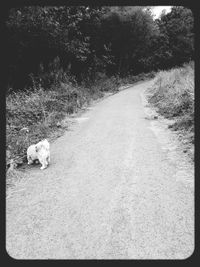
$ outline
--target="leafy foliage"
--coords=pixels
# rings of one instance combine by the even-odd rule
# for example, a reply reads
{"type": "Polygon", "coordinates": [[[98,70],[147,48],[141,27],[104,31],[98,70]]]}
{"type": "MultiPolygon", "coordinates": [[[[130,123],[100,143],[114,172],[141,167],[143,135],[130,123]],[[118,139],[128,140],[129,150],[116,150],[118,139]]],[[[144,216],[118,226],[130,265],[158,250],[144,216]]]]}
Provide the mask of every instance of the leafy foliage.
{"type": "Polygon", "coordinates": [[[9,71],[7,80],[8,86],[17,89],[22,89],[33,84],[30,74],[38,77],[45,88],[49,88],[53,84],[61,78],[57,73],[67,73],[73,76],[79,83],[87,78],[88,80],[95,81],[99,72],[109,75],[119,75],[124,77],[130,74],[135,75],[141,72],[147,72],[160,69],[170,68],[176,65],[178,66],[193,59],[194,53],[194,41],[193,16],[191,10],[180,6],[172,8],[171,12],[167,14],[163,13],[159,19],[154,20],[149,7],[128,7],[124,6],[118,7],[100,7],[70,6],[50,7],[28,6],[30,7],[15,8],[11,9],[6,25],[8,40],[8,50],[9,50],[7,63],[9,67],[9,71]]]}
{"type": "Polygon", "coordinates": [[[166,14],[164,12],[161,16],[161,18],[156,20],[160,33],[153,38],[151,48],[154,54],[150,56],[150,60],[155,67],[161,69],[170,68],[174,66],[181,66],[184,62],[188,62],[194,59],[194,20],[193,15],[191,10],[184,7],[179,6],[177,7],[173,7],[170,13],[166,14]]]}
{"type": "Polygon", "coordinates": [[[188,154],[191,159],[194,160],[194,95],[194,65],[191,61],[190,64],[186,64],[181,68],[175,68],[168,71],[162,71],[157,73],[154,85],[149,90],[149,94],[148,99],[151,104],[156,108],[158,113],[165,117],[169,119],[173,119],[171,124],[169,126],[173,131],[178,131],[180,140],[183,142],[184,148],[184,152],[188,154]]]}

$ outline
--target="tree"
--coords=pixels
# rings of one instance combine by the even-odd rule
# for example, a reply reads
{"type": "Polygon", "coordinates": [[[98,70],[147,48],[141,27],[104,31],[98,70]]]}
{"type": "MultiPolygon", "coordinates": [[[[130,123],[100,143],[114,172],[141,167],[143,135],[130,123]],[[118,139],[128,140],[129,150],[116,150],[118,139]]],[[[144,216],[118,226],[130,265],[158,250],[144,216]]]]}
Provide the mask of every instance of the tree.
{"type": "MultiPolygon", "coordinates": [[[[30,84],[30,73],[36,76],[40,76],[43,72],[42,81],[52,72],[54,76],[59,69],[76,77],[78,82],[86,77],[94,81],[99,72],[109,75],[116,75],[125,76],[129,74],[136,74],[162,68],[169,68],[183,63],[192,59],[194,55],[194,43],[193,16],[191,10],[184,7],[173,7],[170,13],[167,14],[163,13],[159,19],[153,21],[153,16],[150,7],[119,6],[103,7],[77,6],[45,7],[33,6],[31,7],[14,8],[10,10],[9,17],[6,23],[6,28],[8,39],[8,56],[7,60],[9,68],[8,84],[16,88],[23,88],[30,84]]],[[[45,83],[48,88],[53,80],[49,79],[50,83],[45,83]]]]}
{"type": "Polygon", "coordinates": [[[60,61],[63,68],[71,71],[74,75],[79,75],[83,64],[87,59],[90,54],[90,39],[88,35],[86,35],[82,29],[85,22],[92,19],[98,15],[99,9],[97,8],[88,8],[79,6],[75,7],[27,7],[11,9],[9,18],[7,22],[7,29],[9,36],[10,55],[9,59],[10,69],[10,81],[13,81],[15,87],[19,87],[24,86],[27,82],[29,72],[37,75],[39,67],[42,63],[45,71],[48,71],[49,65],[56,57],[60,57],[60,61]]]}
{"type": "Polygon", "coordinates": [[[158,26],[159,26],[160,34],[157,40],[159,46],[155,52],[159,58],[155,58],[159,63],[161,67],[163,61],[163,67],[171,67],[177,65],[177,66],[189,61],[194,58],[194,34],[193,21],[194,23],[193,15],[191,10],[184,7],[179,6],[177,7],[173,7],[170,13],[166,14],[162,14],[160,19],[157,20],[158,26]]]}

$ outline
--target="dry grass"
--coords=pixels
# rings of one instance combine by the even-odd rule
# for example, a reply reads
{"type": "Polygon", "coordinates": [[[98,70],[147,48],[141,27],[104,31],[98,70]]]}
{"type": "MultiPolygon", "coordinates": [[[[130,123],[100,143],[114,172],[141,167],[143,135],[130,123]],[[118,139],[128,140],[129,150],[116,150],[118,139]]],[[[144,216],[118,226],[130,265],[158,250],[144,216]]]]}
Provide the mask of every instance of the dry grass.
{"type": "Polygon", "coordinates": [[[62,124],[62,121],[68,113],[70,114],[75,112],[85,104],[87,105],[90,101],[91,97],[88,91],[70,86],[71,85],[62,84],[57,90],[45,91],[40,87],[33,91],[25,91],[14,93],[15,92],[9,94],[6,99],[6,116],[7,120],[6,129],[6,156],[7,166],[12,158],[17,164],[22,164],[26,159],[26,150],[29,145],[35,143],[44,138],[48,138],[53,133],[61,128],[66,128],[67,124],[62,124]]]}
{"type": "Polygon", "coordinates": [[[181,68],[176,68],[169,71],[161,71],[157,74],[156,78],[155,83],[148,93],[150,93],[148,101],[156,107],[158,112],[165,117],[169,119],[173,119],[176,121],[169,127],[176,131],[179,131],[182,135],[182,139],[187,146],[189,150],[194,142],[194,65],[191,61],[191,63],[186,65],[181,68]]]}
{"type": "Polygon", "coordinates": [[[6,99],[6,117],[7,121],[6,126],[6,159],[7,167],[9,167],[12,159],[18,166],[26,162],[26,153],[27,147],[31,144],[36,143],[44,138],[52,139],[50,138],[53,137],[60,136],[63,131],[67,128],[66,119],[65,121],[66,115],[75,113],[84,106],[88,106],[91,101],[103,97],[105,91],[116,91],[118,85],[115,79],[113,80],[106,77],[105,78],[89,87],[84,86],[84,84],[80,85],[82,86],[74,85],[68,81],[56,83],[52,86],[50,90],[45,90],[38,84],[34,83],[34,90],[25,90],[17,92],[8,92],[6,99]]]}
{"type": "MultiPolygon", "coordinates": [[[[130,76],[122,79],[117,76],[114,76],[109,78],[104,75],[99,77],[96,81],[89,85],[83,82],[80,87],[71,83],[64,73],[62,73],[62,79],[57,80],[49,90],[44,90],[39,83],[37,83],[34,77],[32,77],[33,81],[34,89],[8,93],[6,99],[6,117],[7,121],[6,126],[6,158],[7,168],[11,167],[11,162],[14,162],[14,166],[19,166],[26,162],[26,151],[28,146],[39,141],[44,138],[53,139],[61,135],[68,128],[66,117],[67,114],[71,114],[76,112],[84,106],[88,106],[91,101],[102,97],[108,92],[114,93],[118,91],[119,86],[129,83],[132,83],[147,79],[154,77],[154,72],[147,74],[143,73],[137,76],[130,76]]],[[[16,179],[17,175],[11,168],[7,175],[7,179],[8,181],[10,176],[16,179]]]]}

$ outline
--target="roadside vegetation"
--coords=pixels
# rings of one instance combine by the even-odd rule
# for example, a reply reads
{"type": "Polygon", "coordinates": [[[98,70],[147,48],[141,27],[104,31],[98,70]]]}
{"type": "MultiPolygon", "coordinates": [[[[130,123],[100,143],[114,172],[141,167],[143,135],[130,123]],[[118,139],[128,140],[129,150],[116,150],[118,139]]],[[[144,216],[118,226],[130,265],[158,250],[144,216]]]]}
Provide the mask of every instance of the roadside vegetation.
{"type": "Polygon", "coordinates": [[[26,151],[28,146],[38,142],[42,139],[47,138],[51,140],[59,136],[68,128],[69,116],[88,106],[92,101],[102,97],[108,92],[113,93],[120,91],[120,86],[140,81],[154,77],[154,73],[149,73],[136,76],[126,77],[126,79],[120,79],[118,76],[109,78],[105,77],[101,77],[89,87],[85,87],[82,83],[81,87],[70,81],[69,77],[63,74],[62,81],[55,83],[49,90],[45,90],[34,79],[34,88],[17,92],[14,91],[8,92],[6,99],[6,115],[7,119],[6,128],[6,142],[7,146],[6,153],[6,157],[7,167],[10,167],[11,162],[18,166],[19,166],[26,162],[26,151]]]}
{"type": "Polygon", "coordinates": [[[67,116],[76,112],[90,103],[94,100],[104,96],[106,92],[117,92],[121,85],[129,84],[155,77],[155,73],[160,72],[156,86],[163,89],[150,100],[159,106],[163,106],[159,110],[166,116],[175,116],[182,119],[177,121],[173,128],[192,129],[191,115],[192,103],[187,104],[191,96],[188,90],[192,87],[188,73],[192,73],[193,66],[182,68],[181,73],[177,70],[165,72],[169,69],[180,66],[194,59],[194,38],[193,15],[190,9],[180,6],[173,7],[170,13],[161,15],[158,19],[154,20],[150,7],[134,6],[103,6],[99,7],[81,6],[25,6],[10,9],[7,17],[2,26],[7,45],[7,58],[5,66],[6,72],[5,80],[6,94],[6,159],[7,167],[11,166],[10,162],[21,166],[26,160],[26,149],[31,144],[37,142],[43,138],[54,138],[62,133],[68,126],[67,116]],[[168,108],[161,97],[167,98],[169,103],[168,108]],[[182,84],[188,84],[187,90],[182,91],[182,84]],[[163,88],[168,88],[167,94],[163,88]],[[177,106],[172,109],[172,104],[177,106]]]}
{"type": "MultiPolygon", "coordinates": [[[[104,91],[99,84],[89,88],[75,85],[66,78],[65,82],[61,82],[53,86],[49,90],[45,90],[39,84],[35,84],[34,90],[25,90],[18,92],[9,92],[6,99],[6,115],[7,119],[6,128],[6,144],[7,142],[6,159],[8,168],[14,159],[15,164],[20,165],[26,162],[26,151],[28,146],[34,143],[36,143],[45,138],[52,139],[59,136],[63,131],[68,128],[68,122],[66,118],[68,116],[75,113],[83,107],[88,106],[92,100],[98,99],[104,95],[104,91]]],[[[117,89],[116,79],[112,79],[112,83],[109,82],[109,91],[112,92],[117,89]]],[[[103,84],[107,84],[105,80],[103,84]]]]}
{"type": "Polygon", "coordinates": [[[194,146],[193,148],[194,140],[194,62],[190,62],[190,64],[186,64],[180,68],[174,68],[168,71],[161,71],[157,73],[154,85],[149,91],[149,95],[148,100],[157,110],[157,112],[165,117],[174,121],[169,127],[173,130],[178,132],[181,140],[184,144],[185,148],[184,152],[189,153],[190,157],[194,160],[194,146]]]}

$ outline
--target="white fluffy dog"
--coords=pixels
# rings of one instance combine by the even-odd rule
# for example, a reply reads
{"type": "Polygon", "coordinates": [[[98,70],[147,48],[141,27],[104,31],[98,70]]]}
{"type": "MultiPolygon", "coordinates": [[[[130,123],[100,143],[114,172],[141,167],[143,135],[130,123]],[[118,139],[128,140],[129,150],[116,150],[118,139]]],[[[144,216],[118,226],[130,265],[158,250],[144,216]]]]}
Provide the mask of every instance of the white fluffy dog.
{"type": "Polygon", "coordinates": [[[39,161],[42,165],[40,169],[42,170],[46,168],[50,162],[50,146],[49,142],[45,139],[36,144],[34,144],[28,147],[27,152],[27,156],[28,164],[30,164],[34,162],[35,160],[39,160],[39,161]]]}

